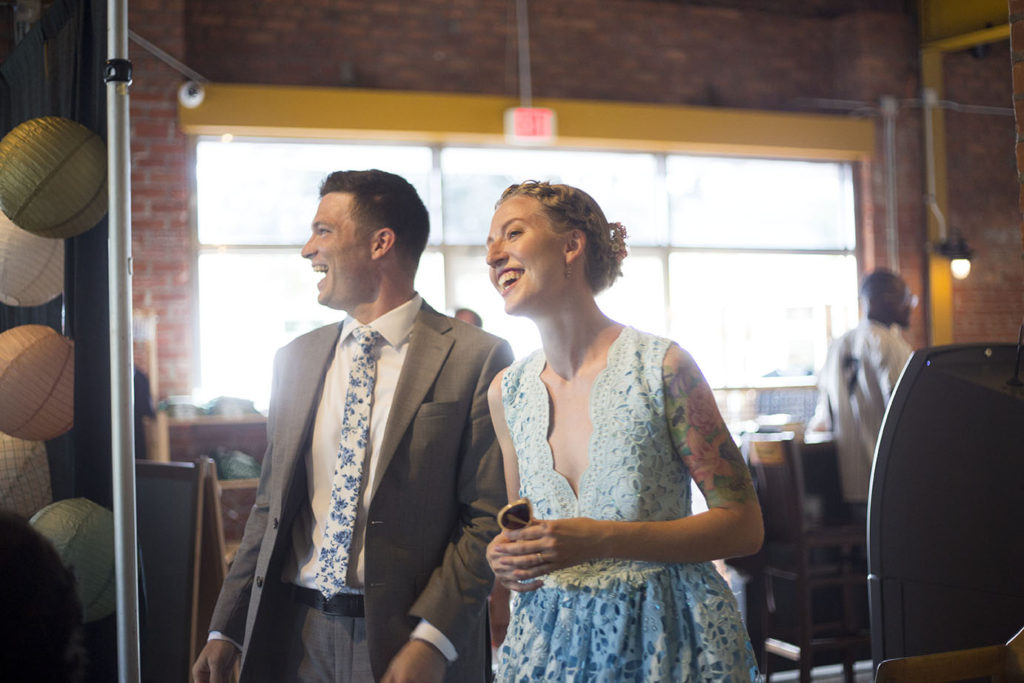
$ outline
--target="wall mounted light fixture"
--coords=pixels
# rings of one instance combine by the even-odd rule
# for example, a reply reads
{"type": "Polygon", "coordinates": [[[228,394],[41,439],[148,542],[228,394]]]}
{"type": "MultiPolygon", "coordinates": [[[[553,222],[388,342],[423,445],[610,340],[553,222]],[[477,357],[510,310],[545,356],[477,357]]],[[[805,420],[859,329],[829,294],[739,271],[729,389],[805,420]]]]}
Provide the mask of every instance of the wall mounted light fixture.
{"type": "Polygon", "coordinates": [[[959,280],[963,280],[969,275],[971,268],[971,261],[974,252],[968,245],[966,240],[954,230],[951,235],[937,246],[937,252],[950,260],[950,267],[953,277],[959,280]]]}

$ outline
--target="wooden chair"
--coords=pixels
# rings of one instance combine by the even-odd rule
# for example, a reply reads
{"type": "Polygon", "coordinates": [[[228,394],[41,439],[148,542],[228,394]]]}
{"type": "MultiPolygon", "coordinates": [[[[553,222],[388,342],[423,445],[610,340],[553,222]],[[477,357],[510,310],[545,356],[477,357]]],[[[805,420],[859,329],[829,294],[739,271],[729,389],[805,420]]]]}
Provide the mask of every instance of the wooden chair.
{"type": "Polygon", "coordinates": [[[867,649],[870,639],[866,616],[866,528],[864,524],[823,525],[819,520],[808,520],[804,508],[804,486],[801,459],[793,432],[748,434],[744,446],[754,476],[765,520],[765,545],[763,552],[764,602],[762,606],[763,670],[767,678],[771,669],[771,654],[799,663],[800,683],[809,683],[815,655],[818,651],[837,650],[841,652],[845,678],[848,683],[854,682],[853,667],[860,651],[867,649]],[[790,585],[794,600],[790,619],[780,619],[778,593],[783,584],[790,585]],[[837,590],[841,595],[840,612],[820,621],[816,616],[822,606],[835,608],[837,590]]]}
{"type": "Polygon", "coordinates": [[[882,660],[875,677],[875,683],[943,683],[986,678],[998,682],[1024,681],[1024,628],[1006,643],[1007,644],[882,660]]]}

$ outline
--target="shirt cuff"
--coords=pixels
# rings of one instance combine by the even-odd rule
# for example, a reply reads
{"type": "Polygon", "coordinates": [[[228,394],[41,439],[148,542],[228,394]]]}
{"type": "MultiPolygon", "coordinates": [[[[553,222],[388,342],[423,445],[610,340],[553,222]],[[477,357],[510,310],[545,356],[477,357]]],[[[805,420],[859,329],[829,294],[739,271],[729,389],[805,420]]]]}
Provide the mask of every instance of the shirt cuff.
{"type": "Polygon", "coordinates": [[[438,649],[446,659],[449,665],[456,660],[459,655],[450,640],[438,629],[423,618],[412,632],[410,639],[417,639],[425,641],[438,649]]]}
{"type": "Polygon", "coordinates": [[[208,642],[212,640],[224,640],[229,642],[233,645],[240,651],[242,650],[242,646],[237,642],[233,639],[229,637],[218,631],[210,631],[208,637],[208,642]]]}

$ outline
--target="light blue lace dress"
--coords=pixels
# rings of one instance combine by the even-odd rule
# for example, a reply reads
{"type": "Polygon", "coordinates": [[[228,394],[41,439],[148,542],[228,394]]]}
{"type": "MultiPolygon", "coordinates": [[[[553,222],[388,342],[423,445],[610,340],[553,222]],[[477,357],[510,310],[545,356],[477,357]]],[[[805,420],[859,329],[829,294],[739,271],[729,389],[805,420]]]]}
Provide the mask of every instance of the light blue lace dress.
{"type": "MultiPolygon", "coordinates": [[[[501,682],[748,681],[759,679],[755,659],[732,592],[711,563],[675,564],[601,559],[545,575],[542,589],[516,595],[506,639],[500,650],[497,675],[501,682]]],[[[521,495],[531,498],[537,517],[550,519],[580,517],[617,521],[670,520],[687,516],[691,512],[690,473],[672,447],[664,406],[662,363],[670,342],[626,327],[610,348],[607,366],[596,379],[589,399],[593,429],[589,445],[589,466],[580,479],[578,500],[567,480],[555,471],[548,442],[549,398],[540,376],[546,362],[542,350],[507,368],[502,383],[503,405],[519,464],[521,495]]]]}

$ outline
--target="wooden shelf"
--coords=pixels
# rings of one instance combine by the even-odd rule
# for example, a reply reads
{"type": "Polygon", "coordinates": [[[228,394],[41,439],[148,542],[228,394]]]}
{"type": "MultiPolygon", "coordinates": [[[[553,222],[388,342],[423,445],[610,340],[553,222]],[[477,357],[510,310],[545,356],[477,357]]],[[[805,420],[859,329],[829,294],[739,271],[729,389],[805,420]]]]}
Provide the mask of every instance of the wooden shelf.
{"type": "Polygon", "coordinates": [[[266,416],[257,413],[255,414],[247,414],[234,416],[230,415],[199,415],[189,418],[185,418],[167,417],[168,426],[176,426],[240,424],[266,424],[266,416]]]}
{"type": "Polygon", "coordinates": [[[192,461],[203,455],[210,455],[220,449],[241,451],[261,462],[267,446],[266,431],[266,417],[260,414],[249,414],[236,416],[206,415],[189,418],[170,418],[163,410],[158,415],[158,423],[165,438],[167,459],[173,461],[192,461]]]}
{"type": "Polygon", "coordinates": [[[218,480],[221,490],[251,489],[255,489],[257,487],[259,479],[257,478],[246,478],[242,479],[238,479],[218,480]]]}

